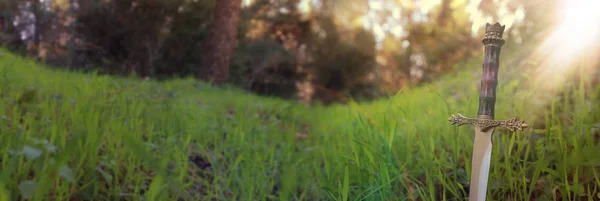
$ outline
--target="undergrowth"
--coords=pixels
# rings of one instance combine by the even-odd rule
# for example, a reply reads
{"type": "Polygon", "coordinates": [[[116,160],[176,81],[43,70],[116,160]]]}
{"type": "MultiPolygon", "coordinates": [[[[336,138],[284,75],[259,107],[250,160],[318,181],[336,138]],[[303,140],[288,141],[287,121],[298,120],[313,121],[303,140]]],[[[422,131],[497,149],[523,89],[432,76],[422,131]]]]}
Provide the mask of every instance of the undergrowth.
{"type": "MultiPolygon", "coordinates": [[[[470,126],[454,127],[447,120],[451,114],[475,115],[478,102],[479,61],[473,61],[462,65],[471,67],[419,88],[401,90],[393,97],[371,103],[308,107],[280,99],[259,97],[236,89],[214,87],[189,79],[160,82],[137,79],[65,72],[46,68],[33,61],[4,52],[0,59],[0,112],[3,116],[0,128],[0,201],[11,200],[286,200],[467,200],[473,132],[470,126]]],[[[530,123],[531,128],[514,134],[500,128],[495,132],[488,200],[581,200],[600,199],[599,181],[600,149],[597,142],[600,131],[598,100],[600,93],[583,79],[578,83],[572,83],[563,94],[551,94],[549,100],[536,93],[535,87],[524,87],[529,77],[506,71],[502,65],[496,111],[498,120],[516,116],[530,123]]]]}

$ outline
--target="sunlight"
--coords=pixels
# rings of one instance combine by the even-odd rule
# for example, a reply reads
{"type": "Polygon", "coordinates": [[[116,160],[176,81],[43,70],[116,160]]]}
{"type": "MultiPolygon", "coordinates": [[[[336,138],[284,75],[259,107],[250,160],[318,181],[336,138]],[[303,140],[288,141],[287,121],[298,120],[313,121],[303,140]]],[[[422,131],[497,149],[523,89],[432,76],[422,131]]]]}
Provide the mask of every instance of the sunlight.
{"type": "MultiPolygon", "coordinates": [[[[415,1],[399,0],[395,1],[383,0],[368,0],[368,11],[365,15],[360,16],[358,20],[364,29],[369,30],[373,33],[378,44],[378,50],[382,45],[384,39],[391,36],[399,39],[405,37],[409,34],[405,27],[406,23],[402,18],[402,10],[414,9],[416,12],[411,16],[414,23],[420,23],[429,21],[430,13],[442,4],[442,0],[429,0],[415,1]],[[384,15],[381,13],[390,13],[384,15]]],[[[466,11],[471,23],[471,32],[474,37],[483,30],[485,24],[495,19],[505,25],[506,29],[510,29],[513,25],[524,20],[525,16],[524,8],[521,6],[511,10],[509,5],[510,1],[503,0],[498,1],[499,7],[498,15],[494,18],[488,16],[478,8],[483,0],[463,0],[459,1],[453,1],[452,7],[456,7],[463,4],[466,5],[466,11]]]]}
{"type": "Polygon", "coordinates": [[[486,24],[493,21],[497,21],[506,26],[506,30],[510,30],[513,25],[522,22],[525,18],[525,12],[522,6],[517,7],[514,11],[509,10],[510,5],[510,1],[498,1],[499,4],[497,13],[498,15],[494,18],[490,16],[486,16],[479,7],[483,0],[469,0],[466,6],[466,11],[469,15],[469,19],[471,22],[471,35],[475,36],[484,30],[486,24]]]}
{"type": "Polygon", "coordinates": [[[254,0],[242,0],[242,7],[247,7],[251,6],[254,2],[254,0]]]}
{"type": "Polygon", "coordinates": [[[589,40],[598,40],[595,37],[599,30],[600,18],[600,1],[594,0],[571,0],[565,1],[564,12],[560,15],[564,19],[557,31],[560,33],[560,37],[571,39],[562,50],[567,54],[578,51],[578,50],[586,47],[586,43],[594,42],[589,40]]]}
{"type": "Polygon", "coordinates": [[[565,77],[564,75],[577,66],[581,67],[588,71],[593,71],[594,62],[598,59],[592,56],[598,49],[597,43],[600,42],[600,13],[596,11],[600,9],[600,1],[594,0],[567,0],[562,5],[563,11],[558,13],[561,20],[553,33],[540,45],[536,51],[530,58],[540,58],[539,67],[539,76],[536,80],[545,84],[536,86],[543,87],[547,90],[554,90],[561,86],[564,82],[565,77]]]}
{"type": "Polygon", "coordinates": [[[317,0],[301,0],[298,5],[298,8],[301,13],[307,15],[305,14],[309,14],[313,9],[315,7],[319,4],[319,1],[317,0]]]}

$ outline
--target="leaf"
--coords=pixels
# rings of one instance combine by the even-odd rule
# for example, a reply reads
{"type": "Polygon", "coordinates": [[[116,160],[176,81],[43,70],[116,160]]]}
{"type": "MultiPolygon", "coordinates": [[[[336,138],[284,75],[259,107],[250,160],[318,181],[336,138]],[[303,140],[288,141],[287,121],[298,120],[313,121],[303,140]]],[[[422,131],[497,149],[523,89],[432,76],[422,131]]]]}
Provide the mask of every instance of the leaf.
{"type": "Polygon", "coordinates": [[[23,154],[22,151],[20,151],[8,150],[7,152],[11,155],[15,156],[19,156],[23,154]]]}
{"type": "Polygon", "coordinates": [[[24,181],[19,184],[18,187],[19,190],[24,199],[26,199],[30,198],[35,194],[35,190],[38,184],[37,182],[28,180],[29,181],[24,181]]]}
{"type": "Polygon", "coordinates": [[[57,149],[56,146],[55,146],[51,144],[46,144],[45,148],[46,150],[47,151],[51,153],[55,153],[57,149]]]}
{"type": "Polygon", "coordinates": [[[9,201],[10,193],[5,187],[4,183],[0,182],[0,201],[9,201]]]}
{"type": "Polygon", "coordinates": [[[112,180],[112,176],[101,168],[100,167],[96,167],[96,170],[99,171],[106,181],[110,183],[112,180]]]}
{"type": "Polygon", "coordinates": [[[571,191],[576,194],[579,195],[583,195],[585,193],[585,189],[583,185],[581,184],[574,184],[576,185],[571,185],[571,191]]]}
{"type": "Polygon", "coordinates": [[[349,173],[348,166],[347,164],[344,177],[342,193],[342,199],[343,201],[347,201],[348,200],[349,188],[349,173]]]}
{"type": "Polygon", "coordinates": [[[29,146],[27,146],[27,145],[23,147],[23,152],[25,155],[29,160],[33,160],[39,157],[39,156],[44,152],[39,149],[29,146]]]}
{"type": "Polygon", "coordinates": [[[67,165],[63,165],[58,171],[58,175],[70,182],[74,182],[74,179],[72,169],[67,166],[67,165]]]}
{"type": "Polygon", "coordinates": [[[163,178],[160,174],[155,177],[150,185],[150,186],[147,193],[146,194],[146,200],[152,201],[157,200],[158,200],[157,198],[162,187],[161,186],[163,182],[163,178]]]}

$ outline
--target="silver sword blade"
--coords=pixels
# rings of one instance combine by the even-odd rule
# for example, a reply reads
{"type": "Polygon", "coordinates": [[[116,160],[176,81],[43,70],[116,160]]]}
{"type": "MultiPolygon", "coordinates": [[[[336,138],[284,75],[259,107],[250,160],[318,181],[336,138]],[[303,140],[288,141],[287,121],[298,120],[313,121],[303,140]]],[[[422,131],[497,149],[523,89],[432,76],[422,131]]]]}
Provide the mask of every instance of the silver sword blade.
{"type": "Polygon", "coordinates": [[[492,147],[492,135],[495,129],[496,128],[492,128],[485,130],[487,131],[482,131],[480,127],[476,125],[475,130],[476,130],[473,150],[472,159],[471,179],[470,184],[470,190],[469,201],[485,201],[486,197],[488,182],[489,172],[491,159],[492,147]]]}

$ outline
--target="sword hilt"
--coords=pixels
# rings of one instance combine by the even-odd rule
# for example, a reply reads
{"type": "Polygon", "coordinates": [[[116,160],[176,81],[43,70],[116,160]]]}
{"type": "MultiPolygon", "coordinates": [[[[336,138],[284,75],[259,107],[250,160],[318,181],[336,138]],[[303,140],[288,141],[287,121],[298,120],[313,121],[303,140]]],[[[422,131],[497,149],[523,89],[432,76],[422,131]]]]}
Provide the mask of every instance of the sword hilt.
{"type": "Polygon", "coordinates": [[[478,115],[483,115],[494,116],[496,99],[496,90],[498,82],[499,56],[500,58],[501,49],[505,42],[502,38],[505,26],[498,23],[492,24],[487,23],[485,30],[485,35],[482,41],[484,45],[484,60],[482,66],[482,72],[480,93],[478,115]]]}
{"type": "Polygon", "coordinates": [[[468,118],[460,114],[456,114],[458,115],[453,115],[448,119],[452,125],[456,125],[460,126],[466,124],[470,124],[480,127],[481,131],[485,131],[493,127],[504,127],[510,130],[510,131],[521,130],[528,127],[524,120],[517,120],[516,118],[512,118],[507,120],[494,120],[489,116],[482,115],[477,118],[468,118]]]}

